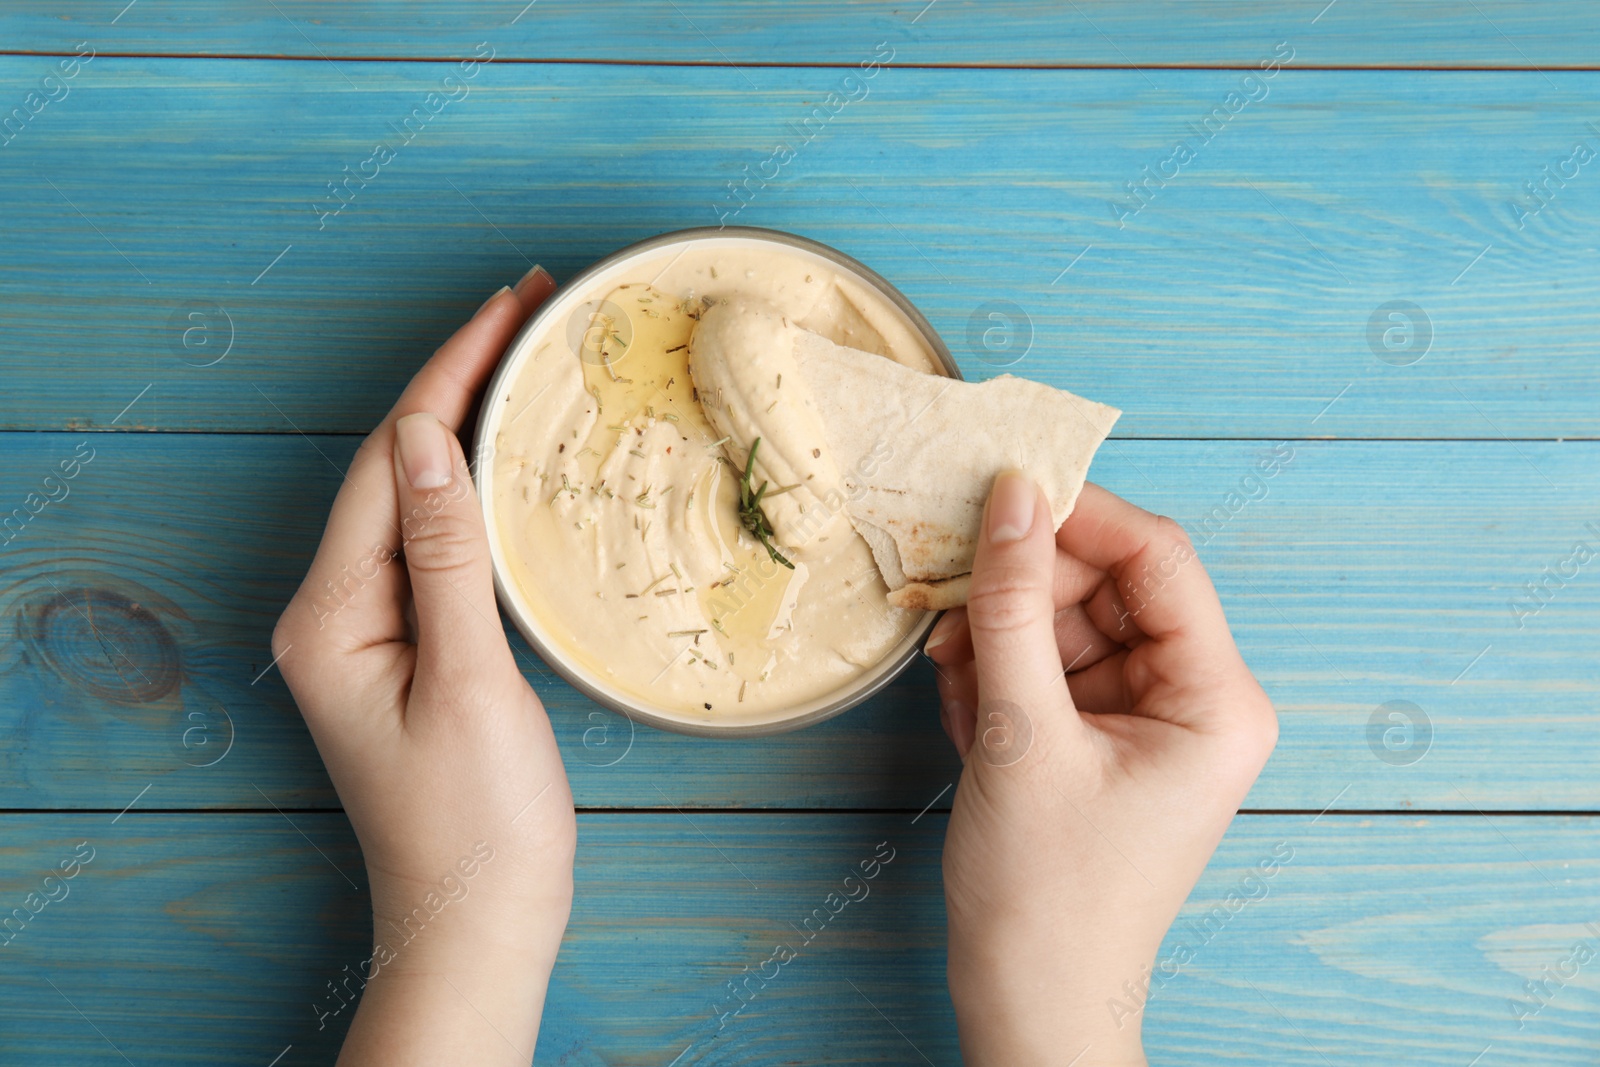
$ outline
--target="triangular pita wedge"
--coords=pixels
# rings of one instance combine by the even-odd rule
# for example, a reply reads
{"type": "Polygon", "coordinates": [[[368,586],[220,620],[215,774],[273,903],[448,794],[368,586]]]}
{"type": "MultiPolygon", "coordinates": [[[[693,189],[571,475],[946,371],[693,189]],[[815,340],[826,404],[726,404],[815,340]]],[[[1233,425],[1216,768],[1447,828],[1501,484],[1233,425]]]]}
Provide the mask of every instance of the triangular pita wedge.
{"type": "Polygon", "coordinates": [[[845,486],[845,513],[867,542],[890,591],[889,603],[911,610],[939,610],[964,604],[985,502],[996,475],[1006,469],[1021,469],[1041,486],[1050,504],[1053,528],[1059,527],[1073,508],[1095,452],[1120,414],[1118,410],[1033,381],[1005,375],[978,384],[928,375],[881,356],[837,345],[817,334],[802,332],[796,344],[796,362],[821,414],[829,448],[845,486]]]}

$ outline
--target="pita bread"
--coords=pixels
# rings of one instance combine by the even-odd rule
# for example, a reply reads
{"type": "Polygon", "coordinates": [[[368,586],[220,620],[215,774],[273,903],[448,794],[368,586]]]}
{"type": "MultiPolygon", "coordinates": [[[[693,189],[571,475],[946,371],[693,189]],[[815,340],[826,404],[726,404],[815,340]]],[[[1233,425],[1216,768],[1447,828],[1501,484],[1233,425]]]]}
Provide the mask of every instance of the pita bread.
{"type": "Polygon", "coordinates": [[[985,502],[995,477],[1006,468],[1023,470],[1041,486],[1050,504],[1053,528],[1058,528],[1072,510],[1094,454],[1120,414],[1118,410],[1036,382],[1005,375],[978,384],[929,375],[874,354],[840,346],[816,334],[802,331],[796,343],[796,362],[821,414],[826,440],[844,486],[844,512],[867,543],[890,591],[889,603],[909,610],[941,610],[965,603],[985,502]]]}

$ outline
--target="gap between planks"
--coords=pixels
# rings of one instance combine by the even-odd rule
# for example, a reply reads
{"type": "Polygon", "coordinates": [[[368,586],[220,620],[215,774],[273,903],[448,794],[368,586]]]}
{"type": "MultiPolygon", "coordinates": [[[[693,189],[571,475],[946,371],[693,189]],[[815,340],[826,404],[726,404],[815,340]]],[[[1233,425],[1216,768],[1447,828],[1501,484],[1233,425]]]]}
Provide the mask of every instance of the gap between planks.
{"type": "MultiPolygon", "coordinates": [[[[718,69],[855,69],[857,62],[771,61],[632,60],[586,57],[495,57],[495,64],[651,67],[698,67],[718,69]]],[[[894,69],[1034,71],[1122,71],[1139,73],[1150,71],[1257,71],[1256,64],[1240,63],[1201,64],[1189,63],[1104,64],[1086,63],[1037,64],[893,62],[894,69]]],[[[98,51],[95,58],[170,59],[236,61],[370,63],[416,63],[455,64],[461,57],[373,56],[310,56],[260,53],[98,51]]],[[[1336,64],[1296,64],[1291,70],[1304,71],[1483,73],[1592,73],[1600,70],[1596,65],[1494,66],[1479,64],[1411,66],[1336,64]]],[[[0,57],[71,57],[78,54],[66,51],[0,50],[0,57]]]]}

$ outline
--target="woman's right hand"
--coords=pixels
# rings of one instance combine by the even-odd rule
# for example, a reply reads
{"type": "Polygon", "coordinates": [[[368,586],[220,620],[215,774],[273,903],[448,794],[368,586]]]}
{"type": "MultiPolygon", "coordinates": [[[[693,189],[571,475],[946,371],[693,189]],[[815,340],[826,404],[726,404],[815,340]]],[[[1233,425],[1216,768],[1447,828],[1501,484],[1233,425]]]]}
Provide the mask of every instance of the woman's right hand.
{"type": "Polygon", "coordinates": [[[965,764],[947,833],[943,863],[950,938],[948,976],[968,1065],[1143,1064],[1139,1019],[1123,983],[1144,989],[1159,945],[1276,742],[1276,712],[1236,649],[1215,590],[1182,528],[1090,484],[1053,538],[1048,503],[1026,476],[1007,472],[997,479],[986,509],[967,607],[947,613],[929,638],[926,651],[938,668],[943,723],[965,764]]]}

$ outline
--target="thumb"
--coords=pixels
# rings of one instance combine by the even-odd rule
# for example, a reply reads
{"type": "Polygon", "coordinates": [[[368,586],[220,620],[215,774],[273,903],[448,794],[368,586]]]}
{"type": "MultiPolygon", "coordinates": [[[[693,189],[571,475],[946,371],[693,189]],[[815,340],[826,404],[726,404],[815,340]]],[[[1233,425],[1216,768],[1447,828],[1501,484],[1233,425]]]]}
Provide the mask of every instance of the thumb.
{"type": "Polygon", "coordinates": [[[1003,471],[996,479],[983,515],[966,608],[973,643],[979,704],[973,750],[986,762],[1008,764],[1024,756],[1037,731],[1061,729],[1076,723],[1055,635],[1053,586],[1056,551],[1048,502],[1030,478],[1017,471],[1003,471]]]}
{"type": "Polygon", "coordinates": [[[422,412],[400,418],[395,424],[395,471],[402,544],[415,607],[418,654],[416,669],[419,679],[436,681],[453,671],[474,674],[469,665],[481,662],[489,649],[506,646],[494,595],[490,554],[482,514],[460,444],[453,433],[432,413],[422,412]]]}

